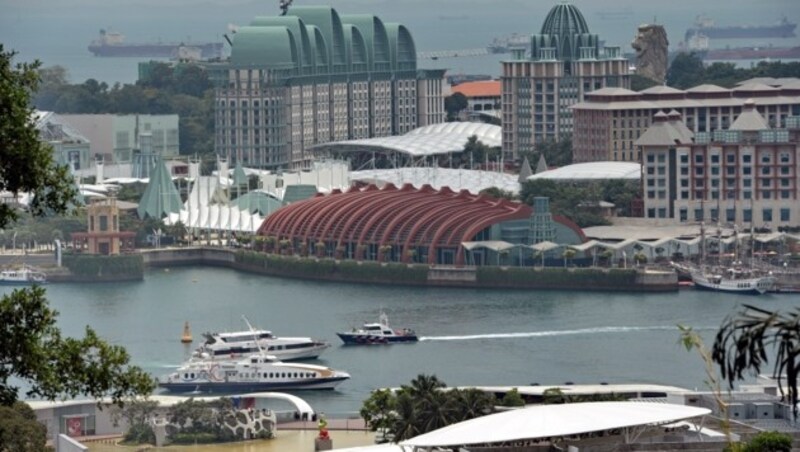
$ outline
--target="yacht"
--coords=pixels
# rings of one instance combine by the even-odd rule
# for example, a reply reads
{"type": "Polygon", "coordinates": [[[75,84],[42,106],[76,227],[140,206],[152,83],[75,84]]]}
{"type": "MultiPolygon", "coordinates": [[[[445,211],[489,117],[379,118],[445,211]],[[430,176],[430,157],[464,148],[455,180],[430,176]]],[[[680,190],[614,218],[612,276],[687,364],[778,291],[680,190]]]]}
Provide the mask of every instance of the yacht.
{"type": "Polygon", "coordinates": [[[46,276],[44,273],[27,266],[24,266],[19,269],[8,269],[0,271],[0,285],[19,285],[42,284],[46,283],[46,276]]]}
{"type": "Polygon", "coordinates": [[[734,293],[760,295],[775,290],[777,278],[771,275],[759,276],[740,270],[731,268],[724,271],[711,272],[698,270],[694,270],[691,274],[695,287],[702,289],[734,293]]]}
{"type": "Polygon", "coordinates": [[[381,313],[378,323],[366,323],[359,329],[354,328],[351,332],[339,332],[337,334],[346,345],[380,344],[401,343],[408,343],[417,342],[418,338],[416,334],[413,330],[407,328],[394,330],[388,325],[388,317],[385,313],[381,313]]]}
{"type": "Polygon", "coordinates": [[[274,356],[259,353],[237,361],[190,360],[174,372],[158,379],[158,386],[172,392],[218,392],[225,393],[279,390],[297,390],[332,389],[345,380],[350,378],[349,373],[317,365],[289,363],[281,362],[274,356]]]}
{"type": "Polygon", "coordinates": [[[269,330],[248,330],[248,331],[217,333],[204,333],[205,340],[196,350],[193,354],[193,358],[203,360],[234,360],[263,352],[285,361],[316,358],[331,345],[327,342],[306,337],[277,337],[269,330]]]}

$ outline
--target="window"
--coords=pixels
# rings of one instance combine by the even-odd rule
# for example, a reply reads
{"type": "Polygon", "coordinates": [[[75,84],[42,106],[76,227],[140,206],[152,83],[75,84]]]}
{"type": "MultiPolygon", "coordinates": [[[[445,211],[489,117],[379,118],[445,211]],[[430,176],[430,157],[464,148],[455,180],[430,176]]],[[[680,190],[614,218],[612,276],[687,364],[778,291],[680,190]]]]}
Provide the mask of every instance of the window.
{"type": "Polygon", "coordinates": [[[680,157],[680,163],[683,164],[688,164],[688,155],[686,154],[681,154],[680,157]]]}
{"type": "Polygon", "coordinates": [[[704,158],[702,154],[696,154],[695,157],[695,163],[700,164],[702,164],[704,160],[704,158]]]}
{"type": "Polygon", "coordinates": [[[751,222],[752,220],[752,210],[750,209],[744,209],[743,212],[743,221],[746,222],[751,222]]]}
{"type": "Polygon", "coordinates": [[[726,221],[729,222],[734,222],[735,220],[735,209],[733,208],[730,208],[726,209],[726,221]]]}
{"type": "Polygon", "coordinates": [[[727,163],[731,164],[735,163],[736,159],[736,158],[735,154],[731,153],[726,155],[726,159],[727,163]]]}
{"type": "Polygon", "coordinates": [[[101,215],[97,218],[99,218],[99,225],[100,231],[108,231],[108,217],[105,215],[101,215]]]}
{"type": "Polygon", "coordinates": [[[666,208],[659,208],[658,211],[658,217],[661,218],[666,218],[667,214],[666,213],[666,208]]]}
{"type": "Polygon", "coordinates": [[[780,221],[785,222],[789,222],[790,220],[790,209],[788,208],[781,208],[780,211],[780,221]]]}
{"type": "Polygon", "coordinates": [[[647,213],[648,218],[655,218],[656,210],[655,208],[648,208],[648,215],[647,213]]]}
{"type": "Polygon", "coordinates": [[[650,163],[654,163],[655,161],[655,155],[651,154],[648,154],[647,157],[647,162],[650,163]]]}
{"type": "Polygon", "coordinates": [[[718,164],[720,160],[720,159],[718,154],[715,154],[711,156],[711,163],[714,164],[718,164]]]}
{"type": "Polygon", "coordinates": [[[704,171],[702,167],[696,167],[695,170],[695,175],[700,176],[702,176],[704,173],[704,171]]]}
{"type": "Polygon", "coordinates": [[[771,222],[772,220],[772,209],[770,208],[764,208],[762,211],[762,221],[767,222],[771,222]]]}
{"type": "Polygon", "coordinates": [[[694,214],[694,220],[697,221],[702,221],[703,219],[703,209],[695,209],[694,214]]]}
{"type": "Polygon", "coordinates": [[[743,155],[742,158],[743,163],[747,164],[752,163],[752,156],[750,155],[743,155]]]}

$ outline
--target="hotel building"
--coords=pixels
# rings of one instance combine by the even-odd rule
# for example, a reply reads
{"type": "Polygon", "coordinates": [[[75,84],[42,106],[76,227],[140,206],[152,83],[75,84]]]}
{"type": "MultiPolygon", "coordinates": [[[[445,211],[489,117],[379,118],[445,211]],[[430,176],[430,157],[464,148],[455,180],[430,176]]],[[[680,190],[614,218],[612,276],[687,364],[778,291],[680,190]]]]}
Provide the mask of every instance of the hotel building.
{"type": "Polygon", "coordinates": [[[758,112],[754,101],[747,101],[742,106],[742,111],[727,129],[693,132],[676,111],[655,113],[652,124],[634,144],[640,149],[642,160],[642,179],[645,216],[649,218],[672,218],[680,222],[702,222],[716,224],[763,227],[800,226],[800,161],[800,116],[788,116],[781,119],[782,128],[771,128],[768,120],[758,112]]]}
{"type": "Polygon", "coordinates": [[[215,69],[215,149],[217,153],[245,166],[268,168],[303,168],[315,158],[309,147],[331,141],[387,136],[405,133],[417,127],[444,121],[444,70],[417,70],[416,46],[409,30],[401,24],[387,23],[373,15],[341,15],[333,8],[321,6],[300,6],[291,8],[286,16],[256,17],[248,26],[240,27],[232,37],[230,61],[215,69]]]}
{"type": "Polygon", "coordinates": [[[512,60],[502,62],[502,106],[503,149],[508,158],[516,158],[520,153],[534,150],[536,144],[548,140],[558,140],[562,135],[572,133],[573,123],[571,106],[583,100],[586,93],[607,87],[619,87],[626,88],[630,87],[629,62],[622,57],[619,47],[600,47],[598,35],[591,34],[582,14],[575,6],[563,3],[553,7],[544,20],[540,33],[531,36],[529,56],[524,49],[512,49],[512,60]]]}
{"type": "Polygon", "coordinates": [[[781,79],[755,79],[747,81],[732,89],[728,89],[713,85],[702,85],[684,90],[663,86],[657,86],[638,92],[617,88],[605,88],[586,94],[584,101],[572,107],[574,120],[573,157],[574,162],[605,161],[641,161],[635,141],[652,125],[654,115],[660,111],[677,110],[690,131],[712,134],[716,131],[728,129],[742,112],[745,102],[751,98],[757,110],[770,127],[785,127],[786,118],[800,115],[800,78],[781,79]]]}

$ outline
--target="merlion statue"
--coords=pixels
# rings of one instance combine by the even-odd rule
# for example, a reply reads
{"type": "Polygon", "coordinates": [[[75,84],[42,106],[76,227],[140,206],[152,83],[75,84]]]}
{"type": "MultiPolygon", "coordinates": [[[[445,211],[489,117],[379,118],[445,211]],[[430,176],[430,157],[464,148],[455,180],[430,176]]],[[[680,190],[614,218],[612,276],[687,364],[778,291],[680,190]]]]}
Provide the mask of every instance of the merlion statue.
{"type": "Polygon", "coordinates": [[[644,24],[638,27],[637,33],[631,45],[636,51],[636,73],[661,84],[665,82],[668,65],[668,41],[666,32],[663,25],[644,24]]]}

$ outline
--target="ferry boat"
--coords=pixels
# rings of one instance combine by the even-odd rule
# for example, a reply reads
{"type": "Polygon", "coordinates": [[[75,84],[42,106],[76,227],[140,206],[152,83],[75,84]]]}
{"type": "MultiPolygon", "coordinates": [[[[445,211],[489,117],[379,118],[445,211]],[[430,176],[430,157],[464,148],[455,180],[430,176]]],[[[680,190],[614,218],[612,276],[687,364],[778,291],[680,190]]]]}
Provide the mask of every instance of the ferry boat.
{"type": "Polygon", "coordinates": [[[0,285],[21,285],[42,284],[46,283],[46,275],[42,272],[33,269],[27,266],[24,266],[20,269],[8,269],[0,271],[0,285]]]}
{"type": "Polygon", "coordinates": [[[274,355],[258,354],[236,361],[190,360],[173,373],[161,377],[158,381],[158,386],[172,392],[212,392],[227,393],[281,390],[308,390],[331,389],[351,377],[348,373],[323,366],[281,362],[274,355]]]}
{"type": "Polygon", "coordinates": [[[385,313],[381,313],[378,323],[366,323],[359,329],[353,329],[353,331],[336,333],[342,340],[347,345],[381,344],[402,343],[408,343],[417,342],[418,338],[416,334],[413,330],[407,328],[395,330],[390,327],[388,323],[388,317],[385,313]]]}
{"type": "Polygon", "coordinates": [[[697,288],[708,290],[712,290],[733,293],[759,295],[775,290],[777,278],[771,275],[761,276],[750,275],[735,269],[727,269],[727,275],[718,272],[710,273],[698,270],[692,271],[692,280],[697,288]]]}
{"type": "Polygon", "coordinates": [[[193,359],[218,361],[220,360],[227,361],[240,359],[244,357],[260,353],[262,351],[284,361],[318,358],[321,353],[331,345],[327,342],[306,337],[278,337],[268,330],[257,330],[253,329],[248,331],[215,333],[204,333],[205,342],[198,347],[192,355],[193,359]]]}

